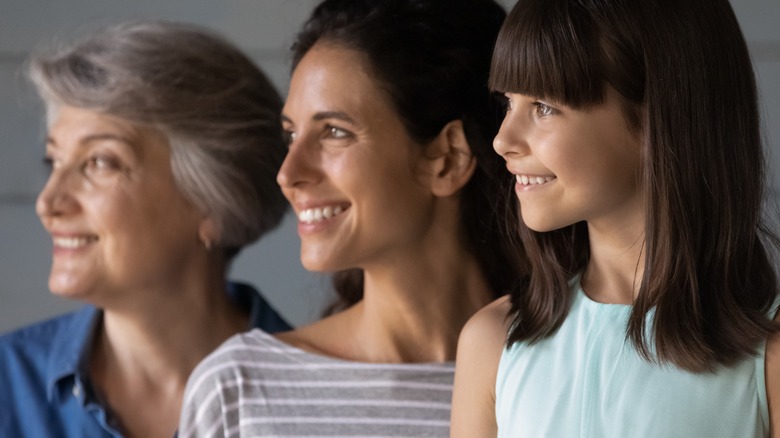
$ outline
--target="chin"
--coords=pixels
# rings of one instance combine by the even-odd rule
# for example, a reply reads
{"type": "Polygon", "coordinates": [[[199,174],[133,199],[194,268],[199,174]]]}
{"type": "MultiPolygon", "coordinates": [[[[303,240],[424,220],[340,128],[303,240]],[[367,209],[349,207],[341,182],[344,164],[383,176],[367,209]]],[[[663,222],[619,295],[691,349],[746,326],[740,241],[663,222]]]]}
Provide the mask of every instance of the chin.
{"type": "Polygon", "coordinates": [[[529,218],[523,217],[522,219],[525,226],[531,230],[538,233],[542,233],[549,232],[561,229],[573,224],[560,221],[553,220],[549,220],[545,218],[539,218],[533,217],[529,218]]]}
{"type": "Polygon", "coordinates": [[[51,294],[62,298],[73,300],[82,300],[87,294],[86,288],[82,284],[78,284],[75,279],[61,278],[51,278],[48,283],[49,290],[51,294]]]}
{"type": "Polygon", "coordinates": [[[301,262],[302,266],[308,271],[313,272],[323,273],[332,272],[337,269],[329,269],[329,266],[320,259],[314,258],[306,258],[302,257],[301,262]]]}

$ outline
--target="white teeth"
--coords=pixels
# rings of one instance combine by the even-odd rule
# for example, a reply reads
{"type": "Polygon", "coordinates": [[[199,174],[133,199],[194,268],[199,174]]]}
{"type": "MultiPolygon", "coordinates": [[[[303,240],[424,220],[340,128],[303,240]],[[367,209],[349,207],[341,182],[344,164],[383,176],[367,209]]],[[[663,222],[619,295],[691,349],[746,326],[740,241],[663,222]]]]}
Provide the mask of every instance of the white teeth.
{"type": "Polygon", "coordinates": [[[81,247],[86,245],[94,239],[87,237],[58,237],[53,239],[54,246],[69,249],[73,249],[81,247]]]}
{"type": "Polygon", "coordinates": [[[516,175],[516,180],[519,184],[524,185],[541,185],[551,181],[557,177],[551,176],[544,176],[546,177],[538,176],[516,175]]]}
{"type": "Polygon", "coordinates": [[[323,208],[311,208],[303,210],[299,213],[299,220],[304,223],[309,224],[331,218],[343,212],[342,206],[328,206],[323,208]]]}

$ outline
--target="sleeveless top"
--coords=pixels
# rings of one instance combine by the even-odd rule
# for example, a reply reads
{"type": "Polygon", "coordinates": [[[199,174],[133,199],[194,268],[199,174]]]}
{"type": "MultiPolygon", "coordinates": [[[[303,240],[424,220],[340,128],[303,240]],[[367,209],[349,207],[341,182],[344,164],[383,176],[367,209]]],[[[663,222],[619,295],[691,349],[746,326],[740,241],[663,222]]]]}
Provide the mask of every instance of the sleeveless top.
{"type": "Polygon", "coordinates": [[[730,368],[721,367],[713,373],[696,374],[668,365],[653,364],[643,359],[625,334],[631,305],[597,303],[585,295],[576,276],[570,284],[575,295],[569,314],[560,328],[553,336],[535,344],[517,343],[503,351],[497,372],[496,391],[496,415],[499,438],[549,437],[616,438],[670,437],[689,438],[703,437],[744,438],[769,436],[769,420],[764,375],[764,343],[759,347],[757,357],[749,357],[730,368]]]}
{"type": "Polygon", "coordinates": [[[199,364],[190,376],[185,392],[178,437],[311,437],[338,436],[383,437],[449,437],[449,424],[455,363],[367,363],[343,360],[310,353],[283,342],[260,329],[232,337],[199,364]]]}

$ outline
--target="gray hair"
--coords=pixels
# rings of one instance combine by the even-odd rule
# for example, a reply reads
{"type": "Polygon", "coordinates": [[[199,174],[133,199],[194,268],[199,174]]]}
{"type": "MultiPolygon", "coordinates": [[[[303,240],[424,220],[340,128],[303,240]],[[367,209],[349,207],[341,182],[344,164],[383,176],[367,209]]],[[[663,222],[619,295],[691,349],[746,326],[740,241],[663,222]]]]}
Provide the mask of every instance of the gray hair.
{"type": "Polygon", "coordinates": [[[288,206],[274,179],[287,151],[280,129],[281,98],[267,78],[249,59],[230,43],[209,31],[190,24],[154,21],[122,23],[107,27],[70,46],[35,55],[29,60],[29,75],[51,115],[60,104],[92,110],[158,129],[167,136],[171,149],[171,165],[176,184],[186,198],[217,223],[220,233],[217,244],[224,247],[229,257],[279,224],[288,206]]]}

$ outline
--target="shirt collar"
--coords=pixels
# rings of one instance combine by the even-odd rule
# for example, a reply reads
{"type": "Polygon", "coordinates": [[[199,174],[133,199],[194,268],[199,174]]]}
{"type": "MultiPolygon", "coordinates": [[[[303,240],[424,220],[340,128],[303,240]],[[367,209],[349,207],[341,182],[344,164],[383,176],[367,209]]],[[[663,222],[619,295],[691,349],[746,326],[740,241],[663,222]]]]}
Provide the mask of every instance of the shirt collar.
{"type": "Polygon", "coordinates": [[[85,306],[73,314],[68,323],[55,333],[52,343],[52,349],[49,355],[46,373],[47,396],[50,401],[57,392],[58,383],[67,379],[69,383],[83,374],[81,367],[85,366],[89,348],[92,342],[96,328],[102,317],[102,311],[92,306],[85,306]]]}

